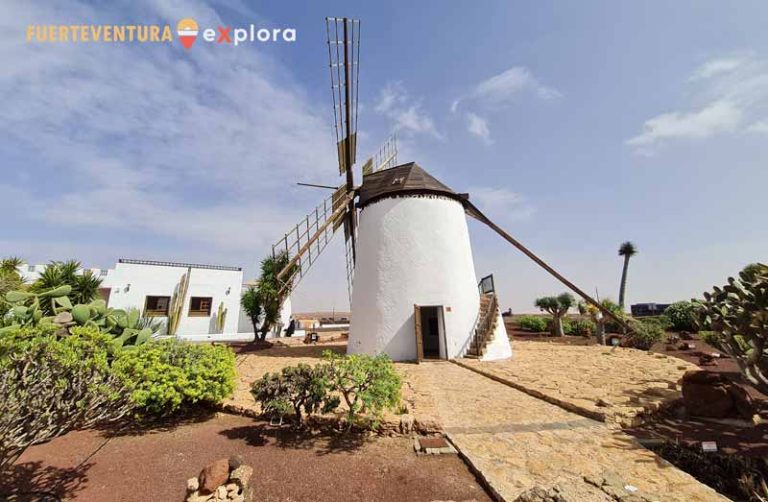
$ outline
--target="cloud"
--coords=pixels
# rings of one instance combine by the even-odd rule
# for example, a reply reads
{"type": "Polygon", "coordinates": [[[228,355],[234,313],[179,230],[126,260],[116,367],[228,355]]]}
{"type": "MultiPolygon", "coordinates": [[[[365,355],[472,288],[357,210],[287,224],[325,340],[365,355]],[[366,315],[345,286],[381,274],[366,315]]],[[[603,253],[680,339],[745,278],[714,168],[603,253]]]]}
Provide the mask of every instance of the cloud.
{"type": "Polygon", "coordinates": [[[394,123],[395,130],[410,135],[416,135],[421,134],[431,136],[438,139],[443,137],[437,130],[433,119],[423,110],[421,102],[412,98],[402,83],[398,82],[390,82],[381,90],[374,106],[374,110],[387,118],[394,123]]]}
{"type": "Polygon", "coordinates": [[[467,131],[478,137],[487,145],[491,145],[493,141],[490,135],[490,131],[488,127],[487,121],[483,118],[471,112],[466,113],[467,123],[467,131]]]}
{"type": "MultiPolygon", "coordinates": [[[[7,35],[0,40],[0,53],[7,71],[0,73],[0,94],[6,97],[0,116],[0,149],[18,162],[5,162],[10,174],[4,178],[5,190],[21,192],[30,200],[45,200],[36,210],[25,209],[19,218],[47,227],[78,229],[85,225],[100,228],[100,239],[131,231],[149,238],[171,239],[182,257],[192,241],[209,252],[238,253],[244,262],[260,254],[302,214],[298,207],[312,208],[317,194],[295,193],[288,188],[297,180],[322,180],[335,174],[335,152],[324,108],[309,100],[306,93],[271,54],[270,47],[232,47],[198,43],[188,52],[176,44],[37,44],[24,42],[23,28],[44,19],[60,19],[63,11],[72,19],[109,22],[110,14],[89,3],[74,0],[39,2],[33,10],[20,0],[5,5],[6,13],[0,26],[7,35]],[[37,183],[22,185],[22,176],[31,176],[37,183]]],[[[215,11],[204,3],[191,0],[171,3],[139,2],[127,5],[120,18],[174,24],[183,13],[195,12],[200,25],[223,25],[215,11]]],[[[40,229],[41,247],[46,233],[40,229]]]]}
{"type": "Polygon", "coordinates": [[[722,58],[708,61],[699,67],[691,76],[689,80],[693,81],[707,79],[717,75],[730,72],[736,69],[746,62],[740,58],[722,58]]]}
{"type": "Polygon", "coordinates": [[[520,66],[516,66],[477,84],[471,95],[477,99],[483,100],[493,104],[503,104],[509,102],[522,92],[531,92],[537,97],[544,100],[556,99],[563,96],[559,91],[541,84],[528,68],[520,66]]]}
{"type": "Polygon", "coordinates": [[[768,134],[768,120],[763,120],[754,123],[747,127],[747,131],[752,133],[763,134],[768,134]]]}
{"type": "Polygon", "coordinates": [[[562,97],[562,93],[553,88],[543,85],[526,66],[514,66],[477,84],[466,94],[454,100],[451,104],[451,111],[456,112],[462,102],[471,101],[478,105],[492,108],[513,103],[520,95],[528,94],[542,100],[553,100],[562,97]]]}
{"type": "Polygon", "coordinates": [[[491,218],[501,219],[507,221],[517,221],[528,220],[533,216],[535,209],[521,194],[511,191],[505,188],[487,187],[474,187],[469,190],[470,198],[477,203],[478,207],[491,218]]]}
{"type": "Polygon", "coordinates": [[[707,138],[719,133],[733,131],[741,124],[743,115],[742,111],[732,103],[725,101],[717,101],[697,111],[688,113],[674,112],[662,114],[648,120],[644,124],[642,133],[630,139],[625,143],[636,147],[647,146],[666,139],[682,138],[695,139],[707,138]]]}
{"type": "Polygon", "coordinates": [[[469,109],[464,116],[467,122],[467,131],[471,134],[478,137],[487,145],[492,144],[488,119],[477,114],[473,110],[482,109],[485,114],[490,114],[512,104],[523,95],[532,95],[537,99],[547,101],[561,98],[562,94],[555,89],[544,85],[537,79],[529,69],[523,66],[514,66],[475,85],[465,94],[456,98],[451,102],[450,111],[455,114],[461,107],[469,109]]]}
{"type": "Polygon", "coordinates": [[[692,141],[712,138],[724,134],[738,134],[746,132],[764,132],[768,123],[760,119],[768,114],[768,64],[763,60],[750,56],[718,58],[706,62],[693,71],[686,81],[691,88],[688,93],[691,97],[691,105],[686,108],[663,113],[646,120],[640,133],[624,142],[638,153],[648,155],[653,154],[661,145],[677,140],[687,140],[692,141]]]}

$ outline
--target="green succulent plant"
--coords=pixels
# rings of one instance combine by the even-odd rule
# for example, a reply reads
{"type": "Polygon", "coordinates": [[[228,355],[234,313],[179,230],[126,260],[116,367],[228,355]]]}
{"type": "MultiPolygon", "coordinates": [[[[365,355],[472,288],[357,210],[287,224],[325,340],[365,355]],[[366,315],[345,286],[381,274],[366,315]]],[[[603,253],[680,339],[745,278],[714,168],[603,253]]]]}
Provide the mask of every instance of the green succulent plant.
{"type": "Polygon", "coordinates": [[[22,327],[33,327],[42,324],[50,324],[58,326],[61,334],[67,334],[70,327],[78,326],[92,327],[98,329],[101,333],[111,335],[116,346],[121,347],[140,345],[149,340],[155,332],[153,328],[142,326],[140,313],[136,310],[126,311],[107,307],[106,302],[100,299],[85,303],[72,304],[68,296],[72,288],[67,285],[37,292],[23,291],[11,291],[7,293],[5,299],[11,306],[9,313],[0,320],[0,335],[22,327]],[[49,311],[54,315],[44,315],[49,311]]]}

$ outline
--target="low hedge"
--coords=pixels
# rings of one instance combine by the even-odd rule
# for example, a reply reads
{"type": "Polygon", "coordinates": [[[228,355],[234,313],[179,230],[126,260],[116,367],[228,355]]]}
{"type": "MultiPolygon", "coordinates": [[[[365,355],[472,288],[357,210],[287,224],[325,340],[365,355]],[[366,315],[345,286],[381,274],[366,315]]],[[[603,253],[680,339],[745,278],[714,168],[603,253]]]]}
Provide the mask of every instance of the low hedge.
{"type": "Polygon", "coordinates": [[[231,349],[223,346],[194,344],[173,339],[148,342],[133,349],[119,351],[113,364],[113,369],[131,389],[131,397],[140,412],[162,416],[169,415],[189,405],[198,403],[205,404],[216,404],[233,393],[235,385],[235,357],[231,349]]]}

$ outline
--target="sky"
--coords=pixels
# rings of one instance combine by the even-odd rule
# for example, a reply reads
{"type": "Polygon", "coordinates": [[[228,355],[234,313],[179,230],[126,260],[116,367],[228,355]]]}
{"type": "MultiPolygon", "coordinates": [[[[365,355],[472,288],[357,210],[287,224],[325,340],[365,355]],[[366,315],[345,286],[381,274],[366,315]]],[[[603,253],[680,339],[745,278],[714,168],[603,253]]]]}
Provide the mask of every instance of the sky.
{"type": "MultiPolygon", "coordinates": [[[[630,263],[626,302],[669,302],[698,296],[748,263],[766,259],[768,232],[766,201],[768,137],[768,2],[739,2],[739,9],[718,1],[576,2],[469,1],[275,2],[176,0],[115,2],[4,0],[0,15],[0,159],[0,209],[6,216],[0,236],[0,256],[17,255],[32,263],[74,258],[91,267],[112,267],[119,257],[242,266],[248,280],[273,243],[326,195],[322,190],[295,186],[296,182],[340,184],[335,153],[324,16],[355,17],[362,21],[358,159],[365,159],[393,132],[398,133],[400,163],[414,161],[458,192],[466,192],[491,218],[583,289],[616,300],[623,261],[616,253],[622,241],[634,241],[639,251],[630,263]],[[178,44],[45,43],[25,40],[28,24],[168,24],[173,28],[184,17],[193,17],[202,28],[219,26],[296,29],[296,42],[223,44],[196,42],[189,51],[178,44]]],[[[493,273],[502,307],[530,313],[535,297],[560,293],[566,289],[479,222],[469,221],[477,278],[493,273]]],[[[293,310],[348,309],[342,242],[336,239],[294,292],[293,310]]]]}

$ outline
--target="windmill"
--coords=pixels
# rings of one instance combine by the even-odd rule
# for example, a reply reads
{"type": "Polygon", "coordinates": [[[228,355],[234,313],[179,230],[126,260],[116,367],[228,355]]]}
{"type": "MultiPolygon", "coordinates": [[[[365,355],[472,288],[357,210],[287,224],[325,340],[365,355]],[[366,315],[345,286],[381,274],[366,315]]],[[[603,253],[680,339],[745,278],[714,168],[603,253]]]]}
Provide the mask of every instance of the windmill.
{"type": "Polygon", "coordinates": [[[621,324],[625,323],[560,274],[484,215],[469,199],[469,195],[456,192],[435,178],[414,162],[397,165],[397,138],[392,138],[362,165],[363,180],[360,186],[355,185],[353,170],[356,161],[360,39],[360,21],[346,18],[326,18],[327,38],[339,175],[346,179],[340,186],[304,184],[334,191],[272,247],[273,256],[284,253],[288,256],[287,265],[277,274],[282,286],[280,293],[285,298],[308,272],[339,228],[344,227],[347,281],[352,313],[347,351],[351,353],[386,354],[396,360],[449,359],[468,355],[488,360],[509,358],[512,354],[501,315],[492,275],[478,282],[475,274],[466,216],[472,217],[488,226],[587,301],[621,324]]]}

